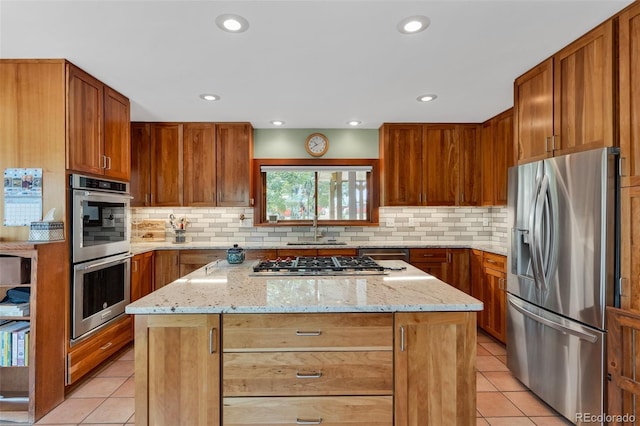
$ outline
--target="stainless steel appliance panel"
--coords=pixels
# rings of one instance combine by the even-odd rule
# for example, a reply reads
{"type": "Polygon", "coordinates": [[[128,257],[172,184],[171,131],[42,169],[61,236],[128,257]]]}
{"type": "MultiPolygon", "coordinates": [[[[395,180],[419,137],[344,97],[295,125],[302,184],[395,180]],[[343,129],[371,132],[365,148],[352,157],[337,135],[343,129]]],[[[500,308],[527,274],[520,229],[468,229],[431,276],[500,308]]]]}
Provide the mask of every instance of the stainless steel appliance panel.
{"type": "Polygon", "coordinates": [[[131,197],[128,193],[128,183],[95,178],[79,175],[71,175],[71,200],[72,234],[71,238],[72,246],[72,262],[77,263],[130,251],[129,210],[131,197]]]}
{"type": "Polygon", "coordinates": [[[604,413],[605,353],[605,332],[579,324],[526,302],[507,293],[507,338],[510,350],[507,359],[508,366],[515,376],[548,404],[571,421],[576,422],[576,413],[584,413],[599,414],[604,413]]]}
{"type": "Polygon", "coordinates": [[[73,265],[72,304],[72,341],[80,338],[87,333],[123,314],[126,305],[130,303],[130,264],[132,255],[126,254],[73,265]]]}
{"type": "Polygon", "coordinates": [[[508,258],[508,291],[528,301],[557,313],[600,329],[604,329],[605,305],[613,300],[615,240],[615,158],[606,148],[558,157],[513,168],[509,171],[509,216],[511,231],[508,258]]]}

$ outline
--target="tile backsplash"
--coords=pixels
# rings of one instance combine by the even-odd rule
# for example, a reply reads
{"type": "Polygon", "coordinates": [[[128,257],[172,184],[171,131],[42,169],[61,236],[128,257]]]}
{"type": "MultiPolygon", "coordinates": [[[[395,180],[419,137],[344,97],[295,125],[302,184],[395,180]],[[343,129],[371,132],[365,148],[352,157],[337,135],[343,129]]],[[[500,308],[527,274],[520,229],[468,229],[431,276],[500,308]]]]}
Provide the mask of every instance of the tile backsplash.
{"type": "MultiPolygon", "coordinates": [[[[437,208],[417,207],[380,207],[380,226],[375,227],[365,226],[319,226],[318,230],[322,232],[324,236],[354,243],[367,241],[395,242],[424,240],[425,241],[483,241],[506,244],[507,240],[507,207],[441,207],[437,208]]],[[[177,217],[186,216],[190,222],[186,232],[187,242],[206,242],[230,244],[284,242],[313,237],[312,227],[288,226],[253,226],[253,208],[187,208],[132,208],[132,236],[135,240],[137,234],[136,223],[144,219],[166,219],[168,241],[173,239],[174,234],[169,223],[169,215],[173,213],[177,217]]]]}

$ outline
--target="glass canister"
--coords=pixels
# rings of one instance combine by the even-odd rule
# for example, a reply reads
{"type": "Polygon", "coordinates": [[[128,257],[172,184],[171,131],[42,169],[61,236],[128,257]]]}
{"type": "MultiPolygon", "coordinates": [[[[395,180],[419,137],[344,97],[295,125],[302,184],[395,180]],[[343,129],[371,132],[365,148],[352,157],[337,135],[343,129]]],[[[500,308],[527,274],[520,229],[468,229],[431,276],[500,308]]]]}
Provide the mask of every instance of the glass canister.
{"type": "Polygon", "coordinates": [[[233,247],[228,249],[227,252],[227,260],[229,264],[239,264],[244,262],[245,258],[245,252],[243,248],[238,247],[238,244],[234,244],[233,247]]]}

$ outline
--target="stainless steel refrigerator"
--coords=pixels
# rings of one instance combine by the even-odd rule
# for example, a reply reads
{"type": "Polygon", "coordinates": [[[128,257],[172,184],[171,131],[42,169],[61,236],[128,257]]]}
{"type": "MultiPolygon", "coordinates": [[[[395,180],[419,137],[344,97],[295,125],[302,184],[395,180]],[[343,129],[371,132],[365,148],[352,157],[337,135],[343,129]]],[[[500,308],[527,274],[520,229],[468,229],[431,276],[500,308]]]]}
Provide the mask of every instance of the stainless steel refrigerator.
{"type": "Polygon", "coordinates": [[[508,214],[509,228],[507,299],[507,365],[514,375],[542,399],[572,422],[578,423],[588,415],[605,413],[606,339],[605,306],[616,304],[616,288],[618,240],[617,149],[609,148],[571,154],[509,168],[508,214]]]}

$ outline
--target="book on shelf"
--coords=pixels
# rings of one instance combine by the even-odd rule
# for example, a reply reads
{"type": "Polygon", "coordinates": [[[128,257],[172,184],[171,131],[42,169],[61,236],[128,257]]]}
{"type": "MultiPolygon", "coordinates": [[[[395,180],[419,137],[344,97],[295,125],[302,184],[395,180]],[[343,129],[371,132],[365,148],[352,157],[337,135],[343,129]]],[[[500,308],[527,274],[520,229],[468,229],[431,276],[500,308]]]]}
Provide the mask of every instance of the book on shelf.
{"type": "Polygon", "coordinates": [[[12,349],[11,366],[25,366],[25,354],[28,350],[28,347],[25,347],[25,333],[30,332],[30,327],[28,323],[27,325],[20,329],[12,331],[12,349]]]}
{"type": "Polygon", "coordinates": [[[24,337],[24,366],[28,366],[29,364],[29,356],[30,350],[29,352],[30,333],[30,329],[29,329],[25,332],[24,337]]]}
{"type": "MultiPolygon", "coordinates": [[[[0,325],[0,366],[10,366],[14,365],[12,359],[14,355],[13,346],[14,332],[24,331],[30,328],[30,324],[28,321],[13,321],[0,325]]],[[[17,359],[18,347],[17,345],[18,341],[18,333],[15,336],[16,347],[15,356],[17,359]]],[[[25,350],[23,346],[23,353],[25,350]]]]}
{"type": "Polygon", "coordinates": [[[27,301],[27,303],[20,303],[16,304],[12,303],[0,303],[0,316],[15,316],[19,317],[24,316],[28,316],[30,313],[30,305],[27,301]]]}

